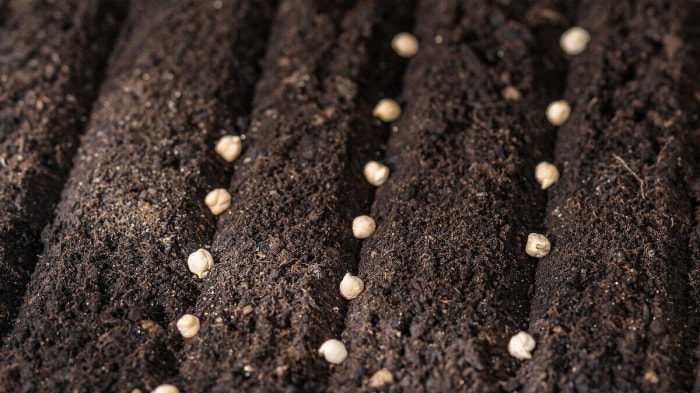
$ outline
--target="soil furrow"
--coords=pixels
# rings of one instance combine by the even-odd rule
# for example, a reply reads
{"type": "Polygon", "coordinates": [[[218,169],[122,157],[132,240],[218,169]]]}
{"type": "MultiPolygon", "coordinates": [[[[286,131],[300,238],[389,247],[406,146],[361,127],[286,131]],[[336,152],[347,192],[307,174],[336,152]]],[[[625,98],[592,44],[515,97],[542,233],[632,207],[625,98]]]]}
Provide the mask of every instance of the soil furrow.
{"type": "Polygon", "coordinates": [[[391,52],[390,39],[411,21],[411,2],[362,0],[329,6],[325,1],[310,2],[298,0],[282,4],[275,21],[262,77],[257,87],[251,124],[244,138],[245,153],[239,160],[230,187],[233,198],[231,209],[220,217],[213,245],[215,264],[193,312],[199,316],[204,327],[198,337],[187,342],[180,356],[185,360],[180,370],[186,384],[201,391],[228,391],[234,388],[244,391],[319,391],[330,374],[328,364],[316,352],[323,340],[341,336],[346,306],[337,289],[345,272],[354,271],[360,242],[352,237],[351,224],[353,217],[368,212],[374,191],[361,176],[363,163],[379,154],[389,130],[370,115],[376,101],[397,89],[404,60],[391,52]]]}
{"type": "Polygon", "coordinates": [[[573,115],[559,130],[555,155],[562,179],[551,189],[546,219],[547,233],[553,246],[552,252],[539,263],[530,322],[530,332],[538,342],[533,358],[519,370],[520,386],[513,387],[527,392],[647,391],[688,391],[692,383],[688,362],[697,339],[687,312],[690,301],[687,284],[689,255],[687,247],[692,219],[692,204],[683,181],[686,129],[679,98],[681,27],[686,3],[672,1],[650,2],[582,2],[577,23],[590,31],[593,39],[584,53],[572,58],[565,97],[573,106],[573,115]]]}
{"type": "Polygon", "coordinates": [[[37,1],[22,2],[12,9],[12,16],[0,32],[0,218],[0,300],[0,338],[9,332],[41,250],[40,233],[51,220],[63,185],[69,172],[80,135],[101,81],[104,68],[125,11],[126,3],[117,1],[85,2],[71,0],[58,2],[52,5],[37,1]]]}
{"type": "Polygon", "coordinates": [[[546,154],[547,138],[553,137],[544,126],[542,112],[537,110],[533,72],[532,35],[523,25],[508,19],[503,9],[489,2],[476,0],[464,1],[422,1],[416,14],[416,32],[422,44],[419,54],[409,63],[404,82],[405,113],[396,125],[397,131],[390,139],[386,158],[393,171],[388,183],[378,190],[372,213],[378,224],[377,232],[363,243],[358,275],[365,281],[365,292],[351,302],[343,336],[350,357],[334,371],[329,391],[372,390],[367,379],[382,367],[392,372],[394,382],[384,388],[389,391],[496,391],[506,388],[499,383],[515,373],[519,363],[507,355],[506,344],[511,334],[527,327],[529,299],[536,263],[523,252],[527,230],[541,223],[546,199],[533,177],[535,164],[546,154]],[[522,94],[519,100],[504,99],[501,91],[509,85],[522,94]]]}
{"type": "Polygon", "coordinates": [[[213,146],[220,135],[237,132],[236,128],[248,114],[254,86],[258,76],[257,63],[264,53],[267,31],[274,10],[271,2],[246,1],[202,3],[198,1],[174,2],[134,2],[121,36],[58,207],[55,222],[44,232],[45,249],[38,263],[12,334],[7,337],[0,371],[1,391],[131,391],[134,387],[149,390],[173,377],[178,368],[175,353],[183,343],[174,323],[197,298],[201,282],[188,271],[186,260],[189,253],[210,243],[217,221],[202,203],[209,189],[226,185],[232,169],[214,153],[213,146]]]}

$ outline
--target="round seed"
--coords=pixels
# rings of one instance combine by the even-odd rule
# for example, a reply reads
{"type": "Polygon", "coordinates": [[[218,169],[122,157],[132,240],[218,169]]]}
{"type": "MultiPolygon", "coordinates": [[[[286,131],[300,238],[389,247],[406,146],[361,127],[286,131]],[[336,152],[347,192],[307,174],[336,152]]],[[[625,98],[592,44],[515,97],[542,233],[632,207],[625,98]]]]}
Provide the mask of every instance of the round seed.
{"type": "Polygon", "coordinates": [[[225,135],[217,143],[215,147],[215,152],[220,156],[227,162],[233,162],[237,158],[238,158],[242,150],[242,144],[240,136],[229,135],[225,135]]]}
{"type": "Polygon", "coordinates": [[[521,94],[519,90],[512,86],[506,86],[502,91],[502,97],[506,99],[506,100],[515,101],[519,101],[521,98],[521,94]]]}
{"type": "Polygon", "coordinates": [[[198,250],[190,254],[187,261],[188,265],[190,271],[195,274],[201,279],[206,277],[213,267],[214,263],[213,257],[207,250],[203,249],[198,249],[198,250]]]}
{"type": "Polygon", "coordinates": [[[401,113],[401,108],[398,103],[394,100],[389,98],[384,98],[379,101],[376,105],[373,111],[373,115],[379,119],[384,122],[392,122],[396,120],[400,117],[401,113]]]}
{"type": "Polygon", "coordinates": [[[153,391],[152,389],[151,393],[179,393],[179,389],[175,386],[170,384],[164,384],[157,386],[153,391]]]}
{"type": "Polygon", "coordinates": [[[334,364],[339,364],[343,362],[347,357],[348,353],[345,346],[341,341],[335,339],[331,339],[324,342],[320,347],[318,351],[320,355],[324,357],[327,362],[334,364]]]}
{"type": "Polygon", "coordinates": [[[526,253],[532,257],[541,258],[549,254],[551,247],[550,241],[543,235],[535,233],[530,233],[528,236],[526,246],[526,253]]]}
{"type": "Polygon", "coordinates": [[[524,360],[525,359],[531,359],[531,352],[535,349],[536,345],[534,338],[527,333],[522,331],[511,337],[507,348],[510,355],[518,359],[524,360]]]}
{"type": "Polygon", "coordinates": [[[548,162],[544,161],[538,164],[535,169],[535,177],[536,181],[540,184],[543,190],[548,188],[559,180],[560,175],[558,170],[556,166],[548,162]]]}
{"type": "Polygon", "coordinates": [[[571,108],[568,102],[564,100],[559,100],[553,102],[549,104],[546,110],[546,115],[547,119],[552,125],[556,126],[560,126],[564,124],[568,119],[571,113],[571,108]]]}
{"type": "Polygon", "coordinates": [[[361,239],[365,239],[371,236],[375,232],[376,228],[376,224],[375,220],[371,217],[366,215],[356,217],[353,221],[352,226],[353,233],[356,238],[361,239]]]}
{"type": "Polygon", "coordinates": [[[371,388],[379,388],[387,384],[394,382],[392,373],[387,369],[383,368],[373,374],[369,380],[367,385],[371,388]]]}
{"type": "Polygon", "coordinates": [[[389,177],[390,171],[387,166],[375,161],[370,161],[364,166],[363,173],[365,178],[371,185],[376,186],[380,186],[384,184],[389,177]]]}
{"type": "Polygon", "coordinates": [[[573,27],[565,31],[560,38],[560,46],[566,55],[577,55],[583,52],[586,48],[591,39],[590,33],[584,29],[577,26],[578,27],[573,27]]]}
{"type": "Polygon", "coordinates": [[[343,297],[348,300],[352,300],[358,296],[362,293],[364,289],[364,285],[362,280],[358,277],[354,276],[350,273],[346,273],[339,286],[340,292],[343,297]]]}
{"type": "Polygon", "coordinates": [[[418,52],[419,48],[419,43],[415,36],[411,34],[406,32],[402,32],[394,36],[392,40],[391,45],[395,52],[400,56],[406,58],[414,56],[418,52]]]}
{"type": "Polygon", "coordinates": [[[201,326],[199,320],[196,316],[189,314],[185,314],[178,320],[176,324],[177,328],[182,336],[187,339],[196,336],[199,332],[201,326]]]}
{"type": "Polygon", "coordinates": [[[217,215],[221,214],[229,208],[231,203],[231,196],[226,189],[215,189],[207,194],[205,198],[205,203],[209,208],[213,215],[217,215]]]}

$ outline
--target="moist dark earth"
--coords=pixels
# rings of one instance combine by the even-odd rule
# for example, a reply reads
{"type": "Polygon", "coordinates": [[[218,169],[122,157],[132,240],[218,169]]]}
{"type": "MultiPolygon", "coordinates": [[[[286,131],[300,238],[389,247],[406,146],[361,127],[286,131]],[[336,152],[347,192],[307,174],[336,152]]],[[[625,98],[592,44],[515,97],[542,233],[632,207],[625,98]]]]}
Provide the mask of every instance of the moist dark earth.
{"type": "Polygon", "coordinates": [[[177,1],[68,0],[64,1],[0,0],[0,392],[146,392],[168,382],[184,392],[616,392],[700,392],[700,154],[700,4],[682,0],[581,1],[569,0],[297,0],[177,1]],[[584,26],[593,38],[584,53],[568,57],[559,47],[559,36],[571,26],[584,26]],[[530,360],[516,360],[505,350],[511,335],[526,330],[538,343],[530,360]],[[188,271],[187,256],[199,248],[210,249],[216,265],[204,280],[188,271]],[[244,153],[229,164],[213,151],[219,137],[240,134],[244,153]],[[318,353],[319,346],[331,337],[344,341],[349,357],[340,365],[329,364],[318,353]],[[530,232],[545,233],[552,243],[552,253],[538,260],[525,254],[525,240],[530,232]],[[371,115],[376,101],[395,97],[404,111],[397,121],[385,124],[371,115]],[[400,58],[390,46],[393,35],[411,31],[421,44],[413,58],[400,58]],[[361,174],[368,160],[382,161],[392,170],[386,185],[371,187],[361,174]],[[215,217],[203,203],[207,192],[226,187],[232,196],[231,208],[215,217]],[[572,105],[571,118],[558,128],[544,118],[548,103],[563,98],[572,105]],[[545,191],[533,178],[536,164],[546,160],[559,167],[561,179],[545,191]],[[347,271],[364,279],[365,291],[350,302],[341,297],[337,286],[347,271]],[[351,220],[364,213],[376,218],[377,231],[367,240],[353,238],[351,220]],[[202,327],[196,338],[182,339],[175,323],[185,312],[199,316],[202,327]],[[390,371],[393,381],[375,388],[369,380],[380,368],[390,371]]]}

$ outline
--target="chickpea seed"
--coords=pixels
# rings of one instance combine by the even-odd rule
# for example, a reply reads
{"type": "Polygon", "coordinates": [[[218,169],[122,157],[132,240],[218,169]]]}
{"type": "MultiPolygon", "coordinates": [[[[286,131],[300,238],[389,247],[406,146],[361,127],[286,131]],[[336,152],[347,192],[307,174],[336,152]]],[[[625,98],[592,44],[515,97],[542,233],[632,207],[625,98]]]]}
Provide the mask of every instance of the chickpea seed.
{"type": "Polygon", "coordinates": [[[546,110],[546,115],[547,119],[552,125],[556,126],[560,126],[564,124],[568,119],[571,113],[571,108],[568,102],[564,100],[559,100],[553,102],[549,104],[546,110]]]}
{"type": "Polygon", "coordinates": [[[347,358],[348,354],[345,345],[340,341],[335,339],[331,339],[324,342],[320,347],[318,351],[320,355],[324,357],[327,362],[334,364],[340,364],[347,358]]]}
{"type": "Polygon", "coordinates": [[[240,136],[229,135],[225,135],[217,143],[215,147],[215,152],[220,156],[227,162],[233,162],[237,158],[238,158],[242,150],[242,144],[240,136]]]}
{"type": "Polygon", "coordinates": [[[511,337],[507,348],[510,355],[518,359],[524,360],[527,359],[531,359],[531,352],[535,349],[536,345],[534,338],[527,333],[522,331],[511,337]]]}
{"type": "Polygon", "coordinates": [[[387,166],[375,161],[370,161],[364,166],[363,173],[366,180],[372,185],[377,187],[383,185],[389,177],[390,171],[387,166]]]}
{"type": "Polygon", "coordinates": [[[150,393],[179,393],[179,389],[175,386],[170,384],[163,384],[158,386],[150,393]]]}
{"type": "Polygon", "coordinates": [[[400,56],[406,58],[412,57],[418,52],[419,48],[419,43],[415,36],[411,34],[406,32],[402,32],[394,36],[392,40],[391,45],[395,52],[400,56]]]}
{"type": "Polygon", "coordinates": [[[199,319],[195,316],[191,314],[185,314],[177,321],[176,326],[182,336],[187,339],[196,336],[199,332],[201,326],[199,319]]]}
{"type": "Polygon", "coordinates": [[[353,221],[352,226],[353,233],[356,238],[360,239],[364,239],[368,238],[375,232],[376,228],[376,224],[375,220],[371,217],[366,215],[356,217],[353,221]]]}
{"type": "Polygon", "coordinates": [[[535,169],[535,177],[536,181],[540,184],[543,190],[548,188],[559,180],[560,175],[558,170],[556,166],[548,162],[544,161],[538,164],[535,169]]]}
{"type": "Polygon", "coordinates": [[[394,100],[389,98],[384,98],[379,101],[376,105],[373,111],[373,115],[379,119],[384,122],[392,122],[396,120],[400,117],[401,113],[401,108],[398,103],[394,100]]]}
{"type": "Polygon", "coordinates": [[[543,235],[535,233],[530,233],[528,236],[526,246],[526,253],[532,257],[541,258],[549,254],[551,247],[550,241],[543,235]]]}
{"type": "Polygon", "coordinates": [[[577,55],[583,52],[586,48],[591,39],[590,33],[581,27],[573,27],[565,31],[560,38],[560,46],[566,55],[577,55]]]}
{"type": "Polygon", "coordinates": [[[214,261],[212,255],[206,250],[201,248],[196,251],[190,254],[187,261],[188,265],[190,271],[195,274],[201,279],[206,277],[213,267],[214,261]]]}
{"type": "Polygon", "coordinates": [[[231,196],[226,189],[219,188],[209,192],[205,198],[205,203],[209,208],[213,215],[217,215],[221,214],[229,208],[231,204],[231,196]]]}
{"type": "Polygon", "coordinates": [[[345,299],[350,300],[354,299],[360,295],[364,289],[364,285],[362,280],[358,277],[354,276],[350,273],[346,273],[340,284],[339,288],[341,294],[345,299]]]}

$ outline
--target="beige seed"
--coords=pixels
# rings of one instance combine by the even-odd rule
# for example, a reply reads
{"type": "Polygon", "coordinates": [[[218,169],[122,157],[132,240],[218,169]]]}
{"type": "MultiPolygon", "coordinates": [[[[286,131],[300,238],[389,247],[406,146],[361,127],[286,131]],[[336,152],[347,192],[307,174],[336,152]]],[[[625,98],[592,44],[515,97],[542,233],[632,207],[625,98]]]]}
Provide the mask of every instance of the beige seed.
{"type": "Polygon", "coordinates": [[[363,172],[365,179],[372,185],[377,187],[383,185],[389,177],[390,171],[387,166],[375,161],[369,161],[364,167],[363,172]]]}
{"type": "Polygon", "coordinates": [[[227,162],[232,162],[241,155],[242,148],[242,144],[240,136],[226,135],[221,138],[217,143],[215,147],[215,152],[220,156],[227,162]]]}
{"type": "Polygon", "coordinates": [[[383,386],[394,382],[392,373],[388,369],[384,368],[376,372],[371,377],[368,382],[368,386],[371,388],[379,388],[383,386]]]}
{"type": "Polygon", "coordinates": [[[339,288],[341,294],[345,299],[350,300],[354,299],[362,293],[364,289],[364,285],[362,280],[358,277],[354,276],[350,273],[346,273],[340,284],[339,288]]]}
{"type": "Polygon", "coordinates": [[[201,279],[206,277],[213,267],[214,263],[213,257],[207,250],[203,249],[198,249],[198,250],[190,254],[187,261],[188,265],[190,271],[195,274],[201,279]]]}
{"type": "Polygon", "coordinates": [[[535,169],[535,177],[536,181],[540,184],[543,190],[548,188],[559,180],[560,175],[558,170],[556,166],[548,162],[544,161],[538,164],[535,169]]]}
{"type": "Polygon", "coordinates": [[[151,393],[179,393],[179,389],[175,386],[170,384],[164,384],[157,386],[153,391],[152,389],[151,393]]]}
{"type": "Polygon", "coordinates": [[[532,257],[541,258],[549,254],[551,247],[550,241],[543,235],[535,233],[530,233],[528,236],[526,246],[526,253],[532,257]]]}
{"type": "Polygon", "coordinates": [[[419,43],[415,36],[411,34],[406,32],[402,32],[394,36],[392,40],[391,45],[395,52],[400,56],[406,58],[414,56],[418,52],[419,48],[419,43]]]}
{"type": "Polygon", "coordinates": [[[320,355],[324,357],[327,362],[334,364],[340,364],[347,358],[348,354],[345,345],[340,341],[335,339],[331,339],[324,342],[320,347],[318,351],[320,355]]]}
{"type": "Polygon", "coordinates": [[[510,355],[518,359],[524,360],[527,359],[531,359],[531,352],[535,349],[536,345],[534,338],[527,333],[522,331],[511,337],[507,348],[510,355]]]}
{"type": "Polygon", "coordinates": [[[215,189],[207,194],[205,198],[205,203],[209,208],[213,215],[217,215],[221,214],[229,208],[231,204],[231,196],[226,189],[215,189]]]}
{"type": "Polygon", "coordinates": [[[577,55],[583,52],[586,48],[591,39],[590,34],[585,29],[578,27],[573,27],[565,31],[560,38],[560,46],[566,55],[577,55]]]}
{"type": "Polygon", "coordinates": [[[368,238],[375,232],[376,228],[376,224],[375,220],[371,217],[366,215],[356,217],[353,221],[352,226],[353,233],[356,238],[360,239],[364,239],[368,238]]]}
{"type": "Polygon", "coordinates": [[[571,108],[568,102],[564,100],[559,100],[553,102],[549,104],[546,110],[546,115],[547,119],[552,125],[556,126],[560,126],[564,124],[568,119],[571,113],[571,108]]]}
{"type": "Polygon", "coordinates": [[[396,120],[400,117],[401,113],[401,108],[398,103],[394,100],[389,98],[384,98],[379,101],[376,105],[373,111],[373,115],[379,119],[384,122],[392,122],[396,120]]]}
{"type": "Polygon", "coordinates": [[[519,90],[512,86],[506,86],[502,91],[502,97],[506,99],[506,100],[515,101],[519,101],[521,98],[521,94],[519,90]]]}
{"type": "Polygon", "coordinates": [[[199,332],[201,326],[199,320],[196,316],[189,314],[185,314],[178,320],[176,324],[177,328],[182,336],[187,339],[196,336],[199,332]]]}

